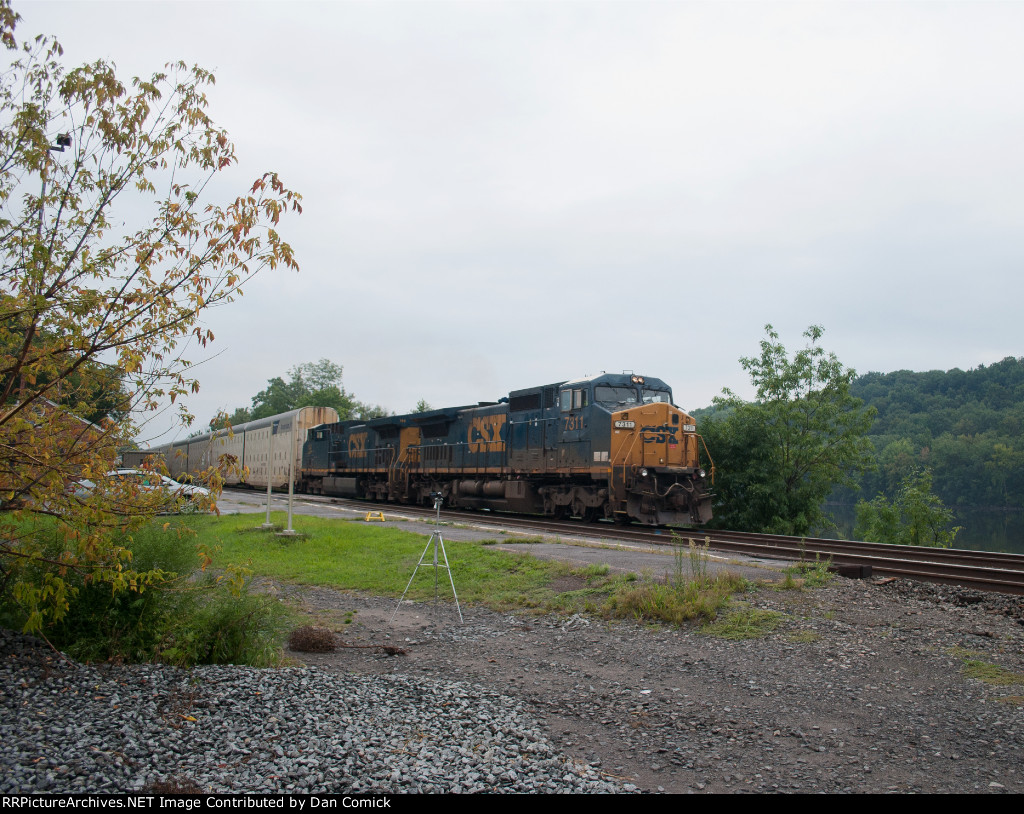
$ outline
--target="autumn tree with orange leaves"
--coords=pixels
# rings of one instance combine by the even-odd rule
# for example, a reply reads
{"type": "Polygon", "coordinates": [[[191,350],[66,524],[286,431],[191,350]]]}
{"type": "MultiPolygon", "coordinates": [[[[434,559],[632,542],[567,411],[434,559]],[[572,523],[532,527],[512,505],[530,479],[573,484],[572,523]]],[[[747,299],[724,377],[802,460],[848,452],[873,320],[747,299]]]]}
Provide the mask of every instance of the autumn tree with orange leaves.
{"type": "Polygon", "coordinates": [[[133,572],[130,552],[116,542],[160,508],[152,495],[98,488],[89,493],[75,486],[84,480],[102,483],[118,449],[134,437],[139,416],[198,388],[183,352],[200,350],[214,337],[199,321],[204,309],[231,301],[248,278],[266,268],[298,269],[292,250],[276,230],[283,214],[301,211],[300,198],[271,173],[258,178],[247,193],[223,204],[206,202],[209,181],[235,162],[234,146],[208,114],[204,90],[215,81],[211,73],[179,62],[148,78],[121,83],[113,65],[103,61],[65,69],[60,44],[45,36],[21,43],[16,34],[17,17],[7,0],[0,0],[0,38],[12,61],[0,75],[0,588],[26,610],[29,629],[39,630],[67,608],[69,571],[109,583],[114,590],[141,586],[157,576],[133,572]]]}

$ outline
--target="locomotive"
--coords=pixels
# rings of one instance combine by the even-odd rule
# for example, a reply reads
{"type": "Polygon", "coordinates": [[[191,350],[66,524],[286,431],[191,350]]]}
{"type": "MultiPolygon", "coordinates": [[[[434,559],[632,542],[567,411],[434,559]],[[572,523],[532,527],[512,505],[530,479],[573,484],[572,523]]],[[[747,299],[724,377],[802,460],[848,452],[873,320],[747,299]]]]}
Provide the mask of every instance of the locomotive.
{"type": "Polygon", "coordinates": [[[449,507],[475,508],[596,520],[601,518],[655,525],[699,525],[711,519],[711,497],[701,455],[701,447],[713,477],[713,464],[692,417],[673,404],[671,390],[662,380],[628,373],[606,374],[513,391],[499,401],[361,421],[341,421],[309,429],[302,450],[299,489],[311,493],[397,502],[430,504],[433,494],[441,493],[449,507]]]}

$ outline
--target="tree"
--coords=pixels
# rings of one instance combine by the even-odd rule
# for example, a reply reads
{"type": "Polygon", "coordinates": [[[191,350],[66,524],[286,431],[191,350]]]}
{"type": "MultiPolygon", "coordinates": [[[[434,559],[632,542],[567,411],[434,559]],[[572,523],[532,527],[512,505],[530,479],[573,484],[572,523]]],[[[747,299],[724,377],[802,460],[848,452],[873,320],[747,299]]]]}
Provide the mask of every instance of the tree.
{"type": "MultiPolygon", "coordinates": [[[[0,75],[0,493],[0,590],[25,608],[30,630],[62,616],[70,593],[64,575],[73,570],[118,589],[143,584],[159,575],[132,571],[130,552],[118,541],[160,508],[154,496],[104,485],[103,474],[113,468],[117,448],[128,444],[145,412],[199,388],[185,355],[187,345],[203,348],[214,336],[199,320],[204,310],[239,296],[242,282],[264,268],[298,268],[292,251],[276,230],[283,213],[300,210],[300,198],[271,173],[256,179],[250,191],[223,205],[203,200],[211,178],[235,162],[234,146],[208,115],[204,89],[215,80],[208,71],[178,63],[155,75],[123,85],[111,64],[101,61],[68,70],[62,65],[60,44],[43,36],[19,45],[10,0],[0,0],[0,38],[14,60],[0,75]],[[90,388],[98,369],[114,371],[108,386],[90,388]],[[73,484],[83,478],[99,484],[87,498],[73,484]],[[116,405],[103,405],[114,393],[116,405]]],[[[182,419],[191,419],[178,402],[182,419]]]]}
{"type": "Polygon", "coordinates": [[[878,495],[870,502],[862,500],[857,503],[854,537],[860,540],[893,544],[913,545],[949,548],[962,527],[949,527],[954,518],[952,510],[945,507],[939,497],[932,492],[932,474],[930,470],[924,469],[906,476],[902,481],[895,497],[891,501],[882,495],[878,495]]]}
{"type": "Polygon", "coordinates": [[[720,412],[702,422],[701,431],[716,463],[716,523],[737,529],[784,534],[806,534],[827,524],[822,504],[836,485],[854,485],[853,475],[872,466],[872,446],[866,437],[875,414],[849,393],[855,371],[845,368],[833,354],[825,352],[818,344],[824,330],[813,325],[804,333],[809,344],[790,358],[771,325],[767,325],[760,356],[740,359],[756,389],[756,401],[748,404],[727,390],[714,401],[720,412]]]}
{"type": "MultiPolygon", "coordinates": [[[[336,408],[341,420],[359,419],[366,420],[390,415],[386,408],[359,401],[345,391],[342,380],[343,367],[325,358],[315,363],[303,363],[288,370],[289,381],[276,377],[268,380],[266,388],[258,392],[252,399],[252,410],[237,408],[231,419],[232,427],[243,422],[233,420],[247,415],[244,420],[260,419],[308,406],[336,408]]],[[[211,427],[218,428],[224,425],[224,415],[211,419],[211,427]]]]}

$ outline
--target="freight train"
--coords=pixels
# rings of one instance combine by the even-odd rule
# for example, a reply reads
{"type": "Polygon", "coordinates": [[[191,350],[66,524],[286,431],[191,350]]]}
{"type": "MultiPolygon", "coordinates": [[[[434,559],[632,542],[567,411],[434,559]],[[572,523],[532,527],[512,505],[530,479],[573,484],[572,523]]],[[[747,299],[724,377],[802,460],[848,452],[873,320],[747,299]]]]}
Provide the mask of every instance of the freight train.
{"type": "MultiPolygon", "coordinates": [[[[313,423],[306,419],[301,455],[296,454],[295,487],[308,493],[430,505],[433,493],[443,494],[447,506],[598,520],[602,518],[655,525],[699,525],[711,519],[711,501],[708,473],[714,474],[712,462],[692,417],[673,404],[671,388],[659,379],[626,373],[606,374],[513,391],[498,401],[374,419],[313,423]]],[[[236,427],[231,437],[224,432],[189,439],[187,457],[166,455],[166,447],[149,451],[164,454],[173,476],[172,459],[212,463],[219,451],[234,443],[233,454],[249,468],[245,481],[258,489],[267,485],[265,471],[252,468],[247,450],[249,433],[262,433],[255,439],[265,456],[270,418],[236,427]]],[[[297,444],[302,436],[293,435],[290,443],[297,444]]]]}
{"type": "Polygon", "coordinates": [[[338,422],[340,416],[333,407],[304,407],[289,412],[244,423],[229,429],[222,429],[145,450],[126,451],[122,455],[122,466],[139,467],[151,462],[162,462],[171,478],[186,481],[214,467],[222,468],[225,485],[242,484],[266,489],[269,481],[274,489],[288,489],[289,477],[298,481],[302,464],[302,446],[310,429],[319,425],[338,422]],[[229,460],[238,465],[227,467],[223,464],[229,460]]]}

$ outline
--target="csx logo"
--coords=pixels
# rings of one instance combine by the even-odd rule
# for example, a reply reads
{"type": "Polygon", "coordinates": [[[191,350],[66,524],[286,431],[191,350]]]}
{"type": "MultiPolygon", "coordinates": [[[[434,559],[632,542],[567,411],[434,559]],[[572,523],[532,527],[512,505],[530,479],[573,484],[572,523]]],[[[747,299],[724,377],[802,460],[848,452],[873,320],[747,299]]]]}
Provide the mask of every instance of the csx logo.
{"type": "Polygon", "coordinates": [[[643,437],[643,441],[645,444],[670,442],[668,443],[677,443],[676,433],[678,428],[667,425],[662,425],[657,427],[646,427],[642,429],[643,437]]]}
{"type": "Polygon", "coordinates": [[[366,457],[366,449],[367,433],[364,432],[350,435],[348,445],[349,458],[362,459],[366,457]]]}
{"type": "Polygon", "coordinates": [[[499,416],[490,416],[476,417],[471,420],[467,433],[468,448],[471,453],[489,452],[499,452],[504,450],[503,432],[505,428],[506,418],[503,414],[499,416]]]}

